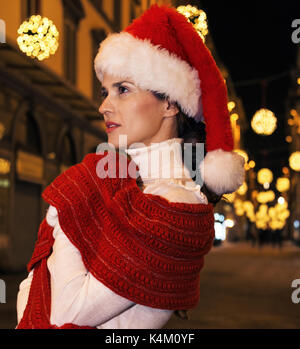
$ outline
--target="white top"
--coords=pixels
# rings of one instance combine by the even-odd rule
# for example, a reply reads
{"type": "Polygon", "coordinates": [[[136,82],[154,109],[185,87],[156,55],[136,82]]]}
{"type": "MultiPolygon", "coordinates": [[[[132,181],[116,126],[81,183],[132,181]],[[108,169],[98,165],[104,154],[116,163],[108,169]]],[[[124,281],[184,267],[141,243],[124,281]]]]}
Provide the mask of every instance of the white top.
{"type": "MultiPolygon", "coordinates": [[[[69,240],[60,227],[56,208],[50,205],[46,215],[47,223],[54,227],[53,233],[54,241],[52,254],[48,257],[47,264],[51,278],[51,313],[50,322],[58,326],[68,323],[72,323],[81,326],[92,326],[102,329],[151,329],[162,328],[170,318],[173,311],[153,308],[138,304],[116,294],[100,282],[85,268],[79,251],[69,240]]],[[[181,155],[181,138],[174,138],[163,142],[146,147],[125,150],[139,167],[139,172],[145,187],[143,192],[161,196],[172,202],[201,203],[207,204],[207,199],[204,194],[200,192],[200,188],[190,177],[183,165],[181,155]],[[164,157],[170,150],[174,152],[174,157],[170,156],[168,161],[164,157]],[[151,159],[160,166],[147,167],[147,163],[151,163],[151,159]],[[160,174],[168,172],[171,166],[171,176],[166,177],[160,174]],[[158,153],[162,155],[164,160],[159,162],[158,153]],[[164,171],[159,173],[159,168],[164,171]]],[[[17,315],[19,324],[27,303],[33,273],[33,269],[26,279],[20,283],[17,299],[17,315]]]]}

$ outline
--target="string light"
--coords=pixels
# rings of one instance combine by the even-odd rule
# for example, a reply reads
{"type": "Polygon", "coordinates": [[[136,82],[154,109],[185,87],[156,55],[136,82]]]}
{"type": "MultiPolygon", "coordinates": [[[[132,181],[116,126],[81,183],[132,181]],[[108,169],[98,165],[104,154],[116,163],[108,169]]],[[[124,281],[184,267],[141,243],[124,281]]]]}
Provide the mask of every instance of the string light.
{"type": "Polygon", "coordinates": [[[8,174],[10,172],[10,168],[11,166],[10,161],[2,158],[0,158],[0,174],[8,174]]]}
{"type": "Polygon", "coordinates": [[[257,179],[258,183],[262,184],[263,185],[265,183],[271,183],[273,179],[273,175],[272,171],[266,168],[262,168],[264,169],[259,170],[257,174],[257,179]]]}
{"type": "Polygon", "coordinates": [[[282,173],[286,175],[289,175],[289,168],[287,167],[283,167],[282,169],[282,173]]]}
{"type": "Polygon", "coordinates": [[[245,162],[246,165],[249,159],[248,155],[244,150],[238,149],[234,149],[234,152],[238,153],[240,155],[244,158],[245,162]]]}
{"type": "Polygon", "coordinates": [[[186,6],[181,6],[177,7],[177,11],[185,16],[189,22],[191,22],[201,38],[202,38],[203,42],[205,42],[205,37],[208,33],[207,17],[205,12],[202,10],[194,6],[188,5],[186,6]]]}
{"type": "Polygon", "coordinates": [[[273,112],[267,109],[263,108],[262,108],[255,113],[251,121],[251,126],[254,131],[258,134],[263,135],[271,135],[275,130],[277,126],[277,120],[273,112]]]}
{"type": "Polygon", "coordinates": [[[249,218],[251,222],[254,222],[255,220],[255,216],[253,203],[250,201],[244,201],[243,206],[245,212],[247,217],[249,218]]]}
{"type": "Polygon", "coordinates": [[[274,230],[283,228],[285,224],[287,219],[290,215],[290,210],[289,212],[287,203],[283,197],[281,197],[277,200],[283,203],[277,203],[274,207],[269,208],[268,215],[269,213],[270,220],[269,224],[270,228],[274,230]]]}
{"type": "Polygon", "coordinates": [[[296,109],[291,109],[290,112],[290,116],[291,114],[292,118],[288,119],[288,122],[289,126],[296,126],[297,128],[297,133],[300,134],[300,116],[298,112],[297,113],[296,109]]]}
{"type": "Polygon", "coordinates": [[[259,207],[259,208],[255,215],[255,223],[257,228],[260,229],[267,229],[270,218],[268,214],[268,206],[265,204],[261,204],[259,207]]]}
{"type": "Polygon", "coordinates": [[[244,183],[238,188],[237,193],[240,195],[244,195],[247,191],[248,187],[246,182],[242,182],[244,183]]]}
{"type": "Polygon", "coordinates": [[[32,15],[28,21],[24,21],[21,25],[18,30],[18,35],[17,42],[21,51],[31,58],[36,58],[41,61],[53,54],[57,51],[59,34],[56,27],[51,20],[45,17],[42,18],[40,15],[32,15]]]}
{"type": "Polygon", "coordinates": [[[249,166],[250,168],[254,168],[256,164],[255,161],[251,160],[249,162],[249,166]]]}
{"type": "Polygon", "coordinates": [[[233,220],[231,219],[226,219],[224,222],[225,226],[229,228],[231,228],[235,225],[233,220]]]}
{"type": "Polygon", "coordinates": [[[300,171],[300,151],[295,151],[297,152],[292,153],[289,158],[289,164],[291,168],[295,171],[300,171]]]}
{"type": "Polygon", "coordinates": [[[269,191],[260,192],[258,193],[256,198],[257,202],[261,203],[262,204],[266,204],[268,202],[272,202],[275,198],[275,193],[273,191],[269,190],[269,191]]]}
{"type": "Polygon", "coordinates": [[[237,113],[234,113],[230,115],[231,121],[235,122],[236,121],[238,120],[239,116],[237,113]]]}
{"type": "Polygon", "coordinates": [[[0,122],[0,139],[2,139],[4,135],[5,129],[5,128],[4,124],[0,122]]]}
{"type": "Polygon", "coordinates": [[[227,105],[228,107],[228,111],[230,112],[234,109],[236,105],[234,101],[230,101],[230,103],[229,101],[227,105]]]}
{"type": "Polygon", "coordinates": [[[255,200],[258,194],[258,191],[257,190],[253,190],[251,194],[252,200],[255,200]]]}
{"type": "Polygon", "coordinates": [[[239,216],[243,216],[245,211],[243,205],[243,203],[241,199],[236,199],[234,202],[234,206],[236,215],[239,216]]]}
{"type": "Polygon", "coordinates": [[[290,186],[290,181],[289,179],[284,177],[281,177],[277,179],[276,185],[276,189],[280,192],[284,192],[289,190],[290,186]]]}
{"type": "Polygon", "coordinates": [[[287,143],[291,143],[292,141],[292,137],[290,136],[286,136],[286,138],[285,139],[287,143]]]}
{"type": "Polygon", "coordinates": [[[225,194],[221,197],[225,198],[225,200],[231,203],[233,203],[236,195],[234,191],[233,193],[225,194]]]}

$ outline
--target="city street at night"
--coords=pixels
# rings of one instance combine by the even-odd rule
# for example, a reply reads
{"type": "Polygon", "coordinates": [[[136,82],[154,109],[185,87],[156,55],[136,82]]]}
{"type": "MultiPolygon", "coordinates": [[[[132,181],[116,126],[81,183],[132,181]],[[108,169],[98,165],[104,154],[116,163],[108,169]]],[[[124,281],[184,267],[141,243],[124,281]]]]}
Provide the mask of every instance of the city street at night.
{"type": "Polygon", "coordinates": [[[220,247],[216,247],[207,255],[205,265],[201,275],[200,301],[196,310],[189,312],[189,321],[183,320],[173,317],[166,327],[167,328],[236,329],[291,329],[300,327],[300,303],[294,304],[291,299],[292,290],[291,285],[293,279],[300,279],[300,259],[299,248],[290,244],[283,245],[282,251],[269,245],[264,246],[260,249],[245,243],[229,244],[220,247]]]}
{"type": "MultiPolygon", "coordinates": [[[[282,250],[270,245],[264,246],[260,249],[245,243],[226,243],[222,246],[216,247],[207,255],[204,268],[201,275],[201,293],[199,305],[196,309],[188,313],[189,321],[183,320],[173,316],[165,328],[170,329],[273,329],[277,328],[288,329],[294,329],[300,327],[300,318],[299,313],[300,303],[294,304],[291,299],[292,290],[291,284],[294,279],[300,279],[300,257],[299,248],[289,243],[283,244],[282,250]]],[[[7,293],[7,304],[0,304],[0,328],[14,328],[16,324],[16,315],[15,304],[17,291],[19,283],[26,274],[4,275],[0,273],[0,278],[6,281],[7,293]]]]}
{"type": "Polygon", "coordinates": [[[180,333],[179,329],[212,333],[248,333],[262,332],[299,335],[300,319],[300,6],[292,0],[283,3],[263,1],[162,0],[0,0],[0,329],[152,329],[180,333]],[[202,257],[212,243],[212,250],[202,257]],[[34,269],[34,277],[26,279],[34,269]],[[250,329],[254,331],[229,331],[250,329]]]}

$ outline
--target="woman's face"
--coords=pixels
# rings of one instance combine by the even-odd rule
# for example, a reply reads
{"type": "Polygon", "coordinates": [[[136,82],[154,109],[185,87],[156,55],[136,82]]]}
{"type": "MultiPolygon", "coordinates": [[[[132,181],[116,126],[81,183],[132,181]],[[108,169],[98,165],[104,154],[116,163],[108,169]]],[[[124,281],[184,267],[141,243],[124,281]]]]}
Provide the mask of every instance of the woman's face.
{"type": "Polygon", "coordinates": [[[142,143],[146,146],[156,142],[160,142],[177,136],[177,124],[175,119],[178,109],[167,101],[158,100],[150,91],[140,89],[131,79],[125,79],[116,77],[108,74],[104,74],[103,79],[101,93],[105,98],[99,109],[99,113],[103,114],[105,123],[112,122],[121,125],[107,130],[111,130],[108,133],[108,142],[118,148],[124,147],[119,142],[119,135],[127,135],[127,147],[136,142],[142,143]]]}

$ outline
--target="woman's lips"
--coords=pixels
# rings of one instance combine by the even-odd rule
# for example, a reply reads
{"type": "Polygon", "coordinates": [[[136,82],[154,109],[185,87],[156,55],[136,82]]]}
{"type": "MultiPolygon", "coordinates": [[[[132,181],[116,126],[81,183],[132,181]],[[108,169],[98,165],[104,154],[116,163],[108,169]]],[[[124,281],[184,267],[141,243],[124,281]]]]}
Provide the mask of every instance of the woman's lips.
{"type": "Polygon", "coordinates": [[[108,127],[106,128],[106,132],[109,133],[113,132],[116,128],[120,127],[120,125],[113,125],[115,126],[108,127]]]}

